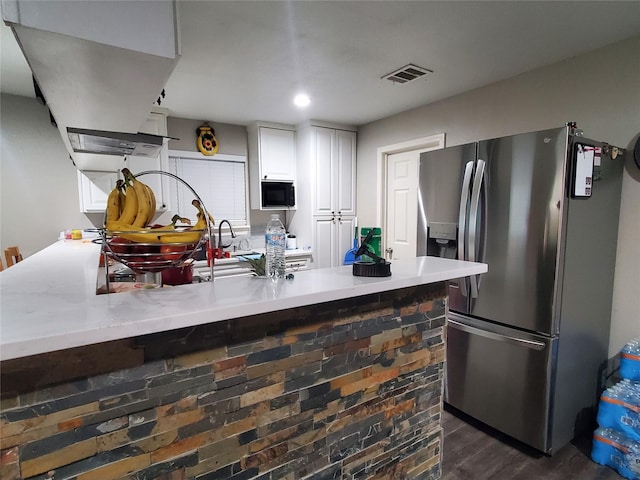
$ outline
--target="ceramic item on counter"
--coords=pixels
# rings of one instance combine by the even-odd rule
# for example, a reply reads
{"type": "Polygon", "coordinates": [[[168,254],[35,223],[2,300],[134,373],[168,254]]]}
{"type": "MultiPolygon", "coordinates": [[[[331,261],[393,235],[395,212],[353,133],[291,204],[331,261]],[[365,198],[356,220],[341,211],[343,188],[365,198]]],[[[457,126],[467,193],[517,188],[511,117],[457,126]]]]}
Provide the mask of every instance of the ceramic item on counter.
{"type": "Polygon", "coordinates": [[[189,284],[193,282],[193,263],[188,264],[174,267],[162,270],[162,285],[178,285],[189,284]]]}

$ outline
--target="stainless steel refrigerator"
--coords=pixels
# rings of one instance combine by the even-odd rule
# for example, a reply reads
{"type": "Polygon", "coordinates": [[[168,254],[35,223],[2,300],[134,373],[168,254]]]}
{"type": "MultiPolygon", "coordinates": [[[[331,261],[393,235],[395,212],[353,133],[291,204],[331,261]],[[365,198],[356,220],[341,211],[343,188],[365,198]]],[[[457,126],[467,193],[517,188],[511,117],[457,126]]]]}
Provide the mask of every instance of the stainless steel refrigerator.
{"type": "Polygon", "coordinates": [[[588,426],[598,401],[601,369],[607,359],[623,163],[622,150],[583,137],[573,124],[565,127],[481,141],[421,154],[418,215],[418,255],[433,255],[488,263],[488,273],[452,281],[449,286],[445,402],[473,417],[545,453],[552,454],[588,426]]]}

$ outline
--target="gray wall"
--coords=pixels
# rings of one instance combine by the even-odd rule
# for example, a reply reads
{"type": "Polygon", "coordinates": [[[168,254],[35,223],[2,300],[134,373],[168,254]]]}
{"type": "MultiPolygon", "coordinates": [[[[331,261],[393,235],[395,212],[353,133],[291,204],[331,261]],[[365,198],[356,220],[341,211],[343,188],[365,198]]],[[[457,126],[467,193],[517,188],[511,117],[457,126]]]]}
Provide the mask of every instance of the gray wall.
{"type": "Polygon", "coordinates": [[[247,135],[246,127],[237,125],[218,123],[206,121],[195,120],[172,117],[168,117],[167,124],[168,135],[179,140],[169,140],[169,150],[198,151],[196,142],[197,138],[196,132],[197,128],[206,123],[213,128],[214,132],[219,144],[219,153],[224,154],[242,155],[247,156],[248,152],[247,135]]]}
{"type": "Polygon", "coordinates": [[[72,163],[60,136],[59,130],[50,124],[48,109],[32,98],[2,94],[0,100],[0,245],[2,253],[7,246],[18,245],[23,255],[27,257],[56,241],[60,232],[66,229],[93,227],[89,217],[80,212],[77,173],[76,167],[72,163]]]}
{"type": "MultiPolygon", "coordinates": [[[[444,132],[447,146],[488,138],[564,125],[568,121],[576,121],[587,137],[631,149],[640,131],[640,36],[620,43],[432,104],[364,125],[358,132],[357,178],[358,184],[358,217],[362,224],[375,224],[377,203],[376,184],[377,148],[384,146],[444,132]]],[[[632,165],[632,152],[628,150],[623,184],[610,345],[610,356],[614,355],[627,340],[640,335],[640,296],[637,289],[640,284],[640,216],[637,209],[640,204],[640,171],[632,165]]]]}

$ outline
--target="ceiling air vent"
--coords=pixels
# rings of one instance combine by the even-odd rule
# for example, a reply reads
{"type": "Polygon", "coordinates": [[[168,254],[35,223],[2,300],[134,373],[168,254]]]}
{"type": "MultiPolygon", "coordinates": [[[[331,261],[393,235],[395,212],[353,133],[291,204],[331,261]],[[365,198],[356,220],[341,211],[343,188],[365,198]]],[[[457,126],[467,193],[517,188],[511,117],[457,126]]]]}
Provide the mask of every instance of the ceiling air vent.
{"type": "Polygon", "coordinates": [[[405,84],[422,77],[428,73],[433,73],[431,70],[411,64],[409,64],[393,72],[383,76],[382,79],[387,79],[394,83],[405,84]]]}

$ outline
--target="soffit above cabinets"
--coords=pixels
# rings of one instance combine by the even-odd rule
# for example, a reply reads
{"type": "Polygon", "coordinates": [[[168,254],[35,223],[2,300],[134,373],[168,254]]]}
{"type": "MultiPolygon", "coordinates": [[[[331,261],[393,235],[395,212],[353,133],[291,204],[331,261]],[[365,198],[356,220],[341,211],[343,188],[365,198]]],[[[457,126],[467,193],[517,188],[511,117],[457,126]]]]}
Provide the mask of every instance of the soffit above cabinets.
{"type": "MultiPolygon", "coordinates": [[[[9,1],[7,8],[3,3],[3,18],[11,27],[57,125],[64,143],[76,165],[83,162],[87,154],[73,152],[66,127],[106,131],[138,133],[147,119],[155,101],[162,91],[180,56],[175,2],[61,2],[54,0],[45,2],[23,1],[9,1]],[[153,44],[159,33],[168,38],[153,44]],[[95,18],[100,18],[100,28],[96,28],[95,18]],[[93,25],[93,30],[86,25],[93,25]]],[[[99,169],[110,170],[109,165],[99,169]]]]}

